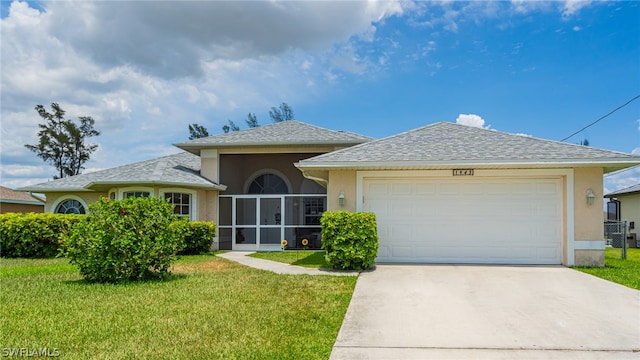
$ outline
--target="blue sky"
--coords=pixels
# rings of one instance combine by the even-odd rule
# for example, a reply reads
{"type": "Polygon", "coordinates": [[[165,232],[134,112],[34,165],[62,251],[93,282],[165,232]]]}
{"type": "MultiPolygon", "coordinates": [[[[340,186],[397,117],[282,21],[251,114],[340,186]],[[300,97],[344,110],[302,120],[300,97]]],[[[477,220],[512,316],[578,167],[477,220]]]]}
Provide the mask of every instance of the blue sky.
{"type": "MultiPolygon", "coordinates": [[[[3,186],[17,187],[48,180],[56,172],[23,146],[36,141],[38,118],[33,106],[58,102],[70,118],[93,116],[102,135],[94,139],[100,146],[84,171],[94,171],[180,151],[170,144],[188,139],[188,123],[200,123],[216,134],[229,119],[244,128],[247,112],[255,113],[261,124],[269,123],[268,109],[285,101],[291,105],[298,120],[333,129],[348,130],[379,138],[439,121],[461,121],[502,131],[560,140],[640,94],[640,2],[525,1],[439,2],[227,2],[79,1],[1,2],[2,91],[0,98],[2,167],[0,180],[3,186]]],[[[588,138],[591,146],[640,155],[640,98],[583,132],[566,141],[576,143],[588,138]]],[[[606,177],[604,193],[640,182],[640,168],[606,177]]]]}

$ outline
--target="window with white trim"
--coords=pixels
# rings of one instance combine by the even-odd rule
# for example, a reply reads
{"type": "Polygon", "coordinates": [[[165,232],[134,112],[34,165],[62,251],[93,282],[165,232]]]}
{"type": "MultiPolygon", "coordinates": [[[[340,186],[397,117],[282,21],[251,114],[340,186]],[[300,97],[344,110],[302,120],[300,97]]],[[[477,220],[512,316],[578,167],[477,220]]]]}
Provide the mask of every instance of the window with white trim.
{"type": "Polygon", "coordinates": [[[73,199],[68,199],[61,202],[56,208],[54,213],[65,214],[86,214],[85,209],[83,205],[80,201],[73,199]]]}
{"type": "Polygon", "coordinates": [[[192,198],[191,194],[187,193],[171,192],[164,193],[164,198],[168,200],[174,207],[174,213],[180,217],[184,217],[190,219],[192,212],[191,210],[192,198]]]}
{"type": "Polygon", "coordinates": [[[131,197],[148,197],[150,196],[150,192],[148,191],[128,191],[123,193],[123,198],[125,199],[131,197]]]}

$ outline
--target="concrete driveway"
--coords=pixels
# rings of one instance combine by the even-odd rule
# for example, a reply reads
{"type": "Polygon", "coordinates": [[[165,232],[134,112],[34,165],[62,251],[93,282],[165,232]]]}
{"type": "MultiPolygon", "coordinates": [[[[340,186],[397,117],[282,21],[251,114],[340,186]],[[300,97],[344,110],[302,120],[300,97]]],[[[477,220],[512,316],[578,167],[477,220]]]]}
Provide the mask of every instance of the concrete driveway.
{"type": "Polygon", "coordinates": [[[640,291],[635,290],[560,266],[482,266],[420,265],[378,265],[375,270],[361,274],[348,310],[331,355],[331,359],[573,359],[640,359],[640,291]]]}

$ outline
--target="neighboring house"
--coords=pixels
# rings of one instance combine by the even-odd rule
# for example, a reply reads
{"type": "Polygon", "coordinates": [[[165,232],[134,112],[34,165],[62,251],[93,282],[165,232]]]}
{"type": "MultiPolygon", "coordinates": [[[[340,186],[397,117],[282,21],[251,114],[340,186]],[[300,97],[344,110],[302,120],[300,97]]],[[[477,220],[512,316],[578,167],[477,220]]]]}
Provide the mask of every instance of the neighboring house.
{"type": "Polygon", "coordinates": [[[11,212],[20,213],[28,213],[33,212],[40,213],[44,212],[45,199],[23,192],[15,191],[9,188],[0,186],[0,213],[2,214],[11,212]]]}
{"type": "Polygon", "coordinates": [[[309,239],[312,247],[320,247],[320,215],[327,210],[374,211],[377,216],[380,240],[379,262],[402,262],[603,265],[602,196],[597,194],[603,187],[603,174],[640,163],[638,156],[441,122],[376,141],[362,135],[325,129],[292,120],[176,144],[184,153],[27,187],[20,190],[47,193],[47,212],[71,208],[80,211],[101,196],[116,198],[153,195],[167,198],[176,205],[176,211],[192,219],[215,221],[219,226],[215,243],[221,250],[278,250],[282,239],[287,239],[291,248],[299,247],[303,238],[309,239]]]}
{"type": "Polygon", "coordinates": [[[637,240],[638,227],[640,226],[640,183],[605,195],[603,196],[609,199],[607,206],[607,220],[620,221],[627,221],[627,232],[631,241],[630,246],[635,247],[639,247],[637,240]]]}

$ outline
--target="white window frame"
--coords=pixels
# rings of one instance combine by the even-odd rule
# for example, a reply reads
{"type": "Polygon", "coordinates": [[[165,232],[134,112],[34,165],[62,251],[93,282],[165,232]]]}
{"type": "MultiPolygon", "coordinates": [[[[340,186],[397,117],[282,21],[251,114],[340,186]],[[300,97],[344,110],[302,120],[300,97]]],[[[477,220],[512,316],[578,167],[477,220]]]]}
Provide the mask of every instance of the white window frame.
{"type": "Polygon", "coordinates": [[[64,195],[54,201],[51,206],[48,212],[55,213],[59,205],[63,202],[69,200],[75,200],[79,202],[83,206],[85,210],[85,214],[88,213],[88,207],[86,202],[81,198],[75,195],[64,195]]]}
{"type": "MultiPolygon", "coordinates": [[[[294,188],[291,183],[287,176],[283,172],[273,169],[262,169],[257,171],[256,171],[247,178],[244,185],[243,190],[243,194],[248,194],[249,189],[252,183],[260,176],[270,174],[278,176],[282,179],[287,187],[287,194],[292,194],[294,188]]],[[[253,194],[256,195],[282,195],[280,194],[253,194]]]]}
{"type": "Polygon", "coordinates": [[[149,187],[128,187],[124,188],[120,188],[118,191],[118,199],[123,200],[124,198],[125,193],[132,192],[149,192],[150,196],[155,196],[155,192],[153,188],[149,187]]]}
{"type": "Polygon", "coordinates": [[[192,190],[183,188],[162,188],[159,192],[159,198],[164,199],[166,193],[181,193],[190,195],[189,214],[188,220],[193,221],[197,219],[197,191],[192,190]]]}

